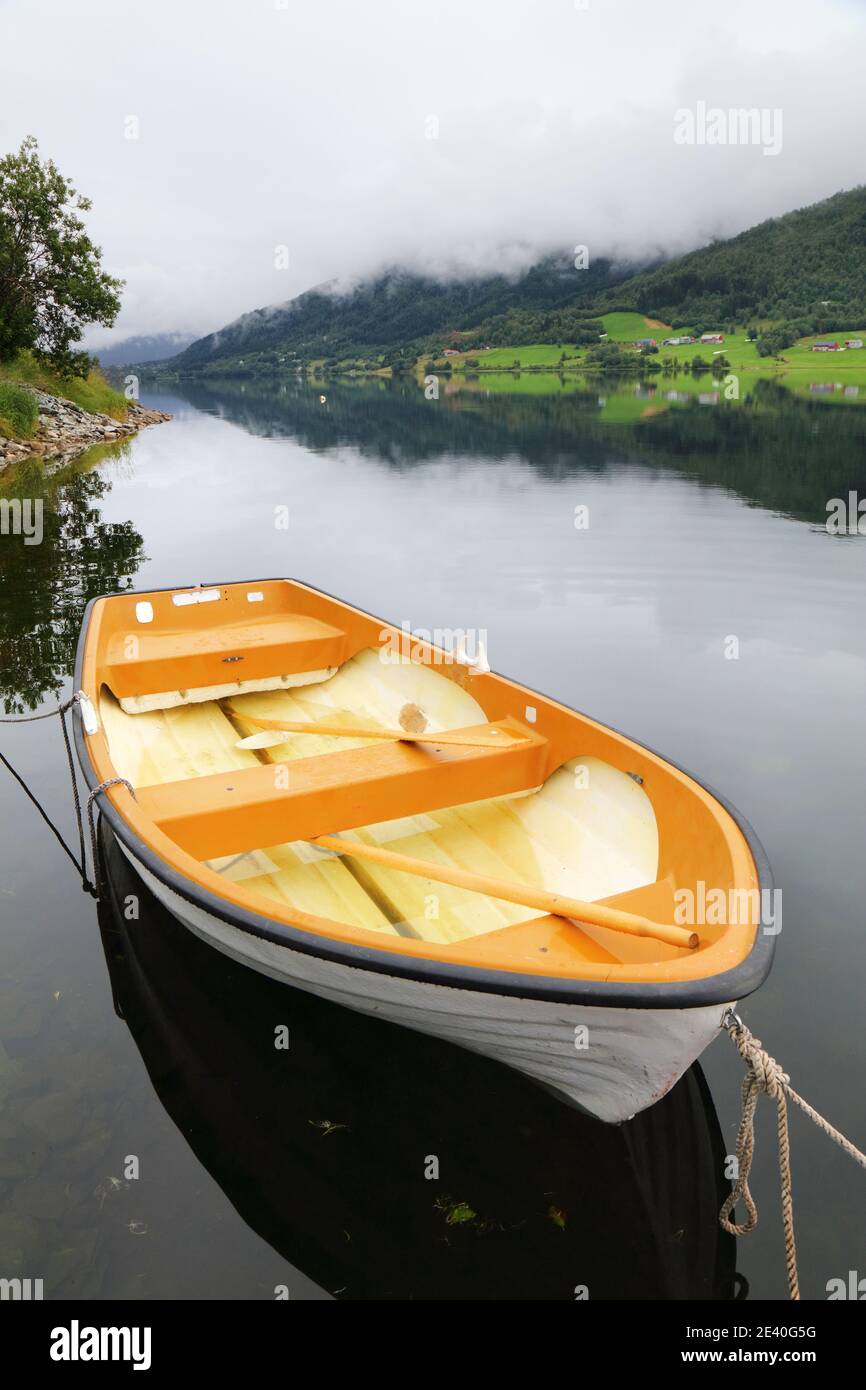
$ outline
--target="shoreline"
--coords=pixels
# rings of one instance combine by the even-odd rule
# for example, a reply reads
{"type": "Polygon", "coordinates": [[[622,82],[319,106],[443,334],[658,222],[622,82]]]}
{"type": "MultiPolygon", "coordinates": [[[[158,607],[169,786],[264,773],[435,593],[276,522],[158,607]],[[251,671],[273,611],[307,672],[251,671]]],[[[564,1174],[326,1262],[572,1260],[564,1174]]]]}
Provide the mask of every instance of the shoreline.
{"type": "Polygon", "coordinates": [[[67,399],[34,390],[40,416],[38,426],[31,438],[0,438],[0,473],[11,464],[35,457],[64,464],[98,444],[111,444],[132,437],[142,429],[171,420],[171,415],[144,407],[135,401],[128,401],[126,419],[121,421],[101,413],[89,412],[67,399]]]}

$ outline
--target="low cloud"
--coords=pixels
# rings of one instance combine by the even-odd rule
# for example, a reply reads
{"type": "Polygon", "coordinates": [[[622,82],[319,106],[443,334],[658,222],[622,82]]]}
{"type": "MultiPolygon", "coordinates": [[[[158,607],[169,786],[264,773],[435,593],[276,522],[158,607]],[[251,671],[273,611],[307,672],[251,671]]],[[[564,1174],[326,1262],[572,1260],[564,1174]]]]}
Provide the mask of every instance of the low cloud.
{"type": "Polygon", "coordinates": [[[29,132],[95,202],[90,224],[110,270],[127,280],[122,315],[114,332],[92,335],[93,347],[134,334],[205,333],[258,306],[279,303],[320,282],[346,283],[395,262],[436,275],[518,273],[545,252],[586,244],[592,256],[643,259],[685,250],[863,181],[866,35],[862,7],[836,0],[817,6],[805,0],[731,0],[721,9],[678,7],[663,17],[643,0],[535,0],[445,0],[431,9],[385,0],[361,7],[346,0],[223,0],[151,1],[144,12],[121,0],[81,0],[73,7],[0,1],[4,41],[0,61],[0,146],[9,150],[29,132]],[[759,145],[683,145],[674,141],[675,112],[708,107],[782,111],[782,144],[777,157],[765,158],[759,145]]]}

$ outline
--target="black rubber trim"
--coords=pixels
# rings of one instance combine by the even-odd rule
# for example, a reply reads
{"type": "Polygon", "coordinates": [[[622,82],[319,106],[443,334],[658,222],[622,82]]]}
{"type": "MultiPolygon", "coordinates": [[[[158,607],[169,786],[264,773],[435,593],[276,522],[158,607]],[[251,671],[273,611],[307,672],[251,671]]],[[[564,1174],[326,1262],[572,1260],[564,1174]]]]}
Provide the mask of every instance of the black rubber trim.
{"type": "MultiPolygon", "coordinates": [[[[697,1008],[741,1000],[759,988],[770,971],[777,938],[759,929],[749,956],[732,970],[696,980],[655,983],[558,979],[408,957],[363,946],[327,939],[234,905],[178,874],[146,845],[106,798],[99,805],[113,832],[159,881],[184,899],[238,929],[290,949],[344,965],[419,982],[566,1004],[666,1009],[697,1008]]],[[[773,879],[767,856],[753,829],[733,805],[678,764],[642,744],[638,744],[703,787],[733,818],[747,841],[755,863],[761,893],[773,891],[773,879]]],[[[117,595],[99,595],[88,602],[82,621],[75,663],[75,689],[81,689],[84,647],[92,609],[102,598],[174,591],[187,586],[177,585],[145,590],[123,590],[117,595]]],[[[73,719],[75,745],[85,780],[91,790],[99,783],[89,757],[80,717],[73,719]]],[[[202,587],[224,588],[229,585],[303,581],[259,578],[213,582],[202,587]]],[[[337,603],[346,602],[322,590],[314,590],[337,603]]],[[[375,620],[389,626],[388,620],[369,614],[375,620]]]]}

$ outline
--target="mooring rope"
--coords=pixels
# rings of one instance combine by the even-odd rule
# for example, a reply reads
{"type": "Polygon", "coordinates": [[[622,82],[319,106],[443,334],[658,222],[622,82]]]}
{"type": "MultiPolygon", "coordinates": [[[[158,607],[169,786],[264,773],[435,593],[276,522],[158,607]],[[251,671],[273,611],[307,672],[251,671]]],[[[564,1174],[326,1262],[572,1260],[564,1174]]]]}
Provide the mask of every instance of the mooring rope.
{"type": "Polygon", "coordinates": [[[99,858],[93,809],[95,798],[110,787],[116,785],[121,785],[125,786],[134,800],[136,799],[134,788],[127,779],[118,776],[105,780],[91,791],[88,797],[86,811],[90,835],[91,853],[94,878],[94,896],[100,897],[103,885],[101,875],[101,862],[99,858]]]}
{"type": "Polygon", "coordinates": [[[81,863],[77,860],[58,829],[18,772],[2,752],[0,752],[0,761],[8,770],[31,801],[70,859],[84,882],[85,874],[81,863]]]}
{"type": "Polygon", "coordinates": [[[776,1101],[778,1141],[787,1278],[790,1298],[799,1301],[800,1295],[794,1227],[787,1099],[793,1101],[825,1133],[862,1167],[866,1169],[866,1156],[800,1096],[790,1085],[790,1078],[766,1051],[734,1011],[729,1009],[721,1023],[737,1047],[748,1068],[741,1087],[742,1113],[736,1144],[737,1175],[734,1185],[719,1214],[720,1225],[731,1235],[748,1235],[758,1225],[758,1212],[748,1184],[754,1152],[754,1118],[759,1097],[762,1091],[776,1101]],[[738,1224],[728,1219],[741,1198],[745,1206],[747,1217],[745,1222],[738,1224]]]}
{"type": "Polygon", "coordinates": [[[81,810],[72,752],[65,717],[68,710],[79,703],[81,696],[79,691],[64,702],[59,701],[56,709],[28,716],[0,717],[0,723],[11,724],[34,722],[48,718],[60,717],[70,774],[79,840],[80,856],[78,860],[61,833],[24,780],[4,754],[0,751],[0,759],[31,801],[79,873],[84,890],[93,892],[92,886],[87,878],[81,810]]]}
{"type": "Polygon", "coordinates": [[[93,811],[94,799],[109,787],[116,785],[125,785],[135,800],[135,790],[125,778],[117,777],[105,780],[90,792],[86,805],[86,815],[89,829],[93,880],[88,879],[83,817],[75,767],[65,714],[82,700],[82,692],[78,692],[65,701],[58,703],[57,708],[31,716],[0,717],[0,723],[8,724],[34,722],[59,715],[70,775],[73,801],[79,841],[80,859],[76,858],[63,836],[26,783],[4,754],[0,751],[0,759],[24,791],[54,835],[80,875],[83,889],[94,897],[99,897],[101,888],[100,864],[93,811]]]}
{"type": "Polygon", "coordinates": [[[64,702],[58,702],[58,708],[30,716],[20,715],[13,717],[0,717],[0,723],[16,724],[18,723],[35,722],[43,719],[56,717],[59,713],[62,717],[68,709],[79,703],[81,696],[80,691],[64,702]]]}

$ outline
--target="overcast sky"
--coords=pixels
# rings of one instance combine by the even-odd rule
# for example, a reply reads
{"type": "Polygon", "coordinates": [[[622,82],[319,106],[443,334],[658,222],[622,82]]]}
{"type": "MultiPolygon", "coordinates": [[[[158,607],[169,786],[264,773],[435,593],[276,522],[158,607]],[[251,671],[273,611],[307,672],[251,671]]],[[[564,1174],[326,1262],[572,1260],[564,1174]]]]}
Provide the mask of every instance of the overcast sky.
{"type": "Polygon", "coordinates": [[[730,0],[718,5],[620,0],[363,0],[0,0],[0,151],[9,151],[31,132],[95,205],[88,224],[109,269],[127,281],[117,329],[91,335],[92,347],[140,333],[211,331],[248,309],[285,300],[323,279],[355,276],[394,262],[448,271],[456,265],[487,272],[520,266],[541,250],[585,244],[592,255],[681,251],[866,180],[866,4],[858,0],[730,0]],[[674,112],[710,106],[782,109],[782,153],[767,157],[760,146],[681,145],[674,142],[674,112]]]}

